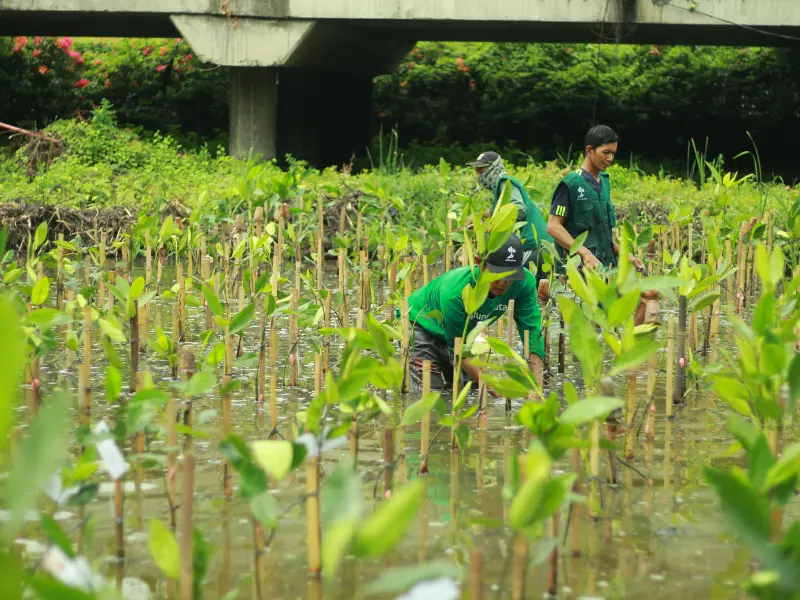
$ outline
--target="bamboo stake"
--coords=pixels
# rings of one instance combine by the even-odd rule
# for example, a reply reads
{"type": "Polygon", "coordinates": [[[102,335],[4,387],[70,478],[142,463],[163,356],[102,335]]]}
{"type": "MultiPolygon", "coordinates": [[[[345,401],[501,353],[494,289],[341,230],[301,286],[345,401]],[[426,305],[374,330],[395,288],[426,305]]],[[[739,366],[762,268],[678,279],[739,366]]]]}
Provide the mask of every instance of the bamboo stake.
{"type": "MultiPolygon", "coordinates": [[[[323,369],[324,373],[327,373],[329,369],[329,358],[330,344],[331,336],[323,336],[323,369]]],[[[324,302],[324,319],[326,328],[330,328],[331,322],[331,295],[328,294],[324,302]]]]}
{"type": "Polygon", "coordinates": [[[474,549],[471,554],[470,577],[470,600],[483,600],[484,596],[484,586],[483,582],[484,560],[483,554],[479,549],[474,549]]]}
{"type": "Polygon", "coordinates": [[[674,355],[674,324],[675,318],[671,315],[668,320],[667,339],[667,368],[666,381],[665,400],[666,404],[665,413],[667,418],[671,417],[673,412],[673,404],[674,400],[673,391],[673,382],[675,362],[674,355]]]}
{"type": "Polygon", "coordinates": [[[423,285],[427,285],[430,281],[429,277],[428,256],[423,254],[422,259],[423,284],[423,285]]]}
{"type": "MultiPolygon", "coordinates": [[[[421,429],[420,467],[420,474],[428,474],[428,455],[430,443],[430,414],[426,413],[422,420],[421,429]]],[[[431,382],[431,368],[432,364],[430,360],[424,360],[422,368],[422,398],[426,398],[430,394],[431,382]]]]}
{"type": "Polygon", "coordinates": [[[123,561],[125,557],[124,536],[124,519],[123,504],[124,500],[123,491],[123,485],[124,475],[114,481],[114,517],[115,527],[116,549],[116,556],[119,562],[123,561]]]}
{"type": "Polygon", "coordinates": [[[270,367],[271,371],[270,392],[271,438],[277,434],[277,390],[278,368],[277,362],[278,346],[278,339],[277,324],[275,318],[272,318],[270,328],[270,367]]]}
{"type": "Polygon", "coordinates": [[[107,247],[106,248],[107,239],[107,235],[105,231],[101,232],[101,237],[99,249],[98,260],[101,276],[99,280],[98,293],[98,300],[97,304],[98,308],[104,306],[105,294],[105,283],[103,275],[105,266],[107,247]]]}
{"type": "Polygon", "coordinates": [[[306,486],[307,498],[306,502],[308,534],[308,573],[310,577],[315,578],[319,577],[321,573],[321,538],[319,496],[319,456],[315,456],[306,460],[306,486]]]}
{"type": "MultiPolygon", "coordinates": [[[[226,351],[225,356],[224,375],[222,380],[223,388],[228,388],[232,378],[233,338],[228,334],[225,339],[225,345],[226,351]]],[[[222,395],[222,435],[223,439],[230,433],[231,427],[231,395],[229,391],[222,395]]],[[[223,491],[226,498],[232,498],[232,468],[227,458],[224,459],[223,478],[223,491]]]]}
{"type": "Polygon", "coordinates": [[[299,318],[297,314],[300,292],[298,288],[292,289],[291,302],[291,308],[294,312],[290,317],[289,340],[291,349],[289,358],[290,368],[288,385],[296,388],[299,384],[299,359],[298,355],[299,341],[299,318]]]}
{"type": "MultiPolygon", "coordinates": [[[[410,386],[410,329],[409,306],[409,299],[412,293],[411,289],[410,272],[409,270],[404,281],[404,296],[402,302],[402,312],[401,316],[403,339],[402,347],[404,376],[401,393],[408,393],[410,386]]],[[[410,258],[406,258],[406,264],[410,262],[410,258]]]]}
{"type": "MultiPolygon", "coordinates": [[[[141,430],[136,433],[135,440],[135,452],[139,455],[143,454],[145,449],[145,434],[144,430],[141,430]]],[[[136,484],[138,489],[144,479],[144,473],[141,456],[136,460],[136,484]]],[[[144,389],[144,382],[145,378],[143,372],[137,371],[135,377],[135,390],[131,391],[139,391],[144,389]]]]}
{"type": "Polygon", "coordinates": [[[151,282],[152,276],[152,257],[151,236],[150,231],[145,231],[145,283],[149,286],[151,282]]]}
{"type": "Polygon", "coordinates": [[[393,430],[391,426],[385,426],[384,431],[383,449],[384,457],[384,492],[385,498],[390,498],[392,491],[392,487],[394,455],[393,430]]]}
{"type": "MultiPolygon", "coordinates": [[[[514,535],[512,562],[512,589],[511,596],[512,600],[523,600],[525,597],[525,576],[528,556],[527,541],[524,532],[519,532],[514,535]]],[[[518,456],[520,476],[520,488],[524,483],[527,470],[526,457],[523,455],[518,456]]]]}
{"type": "Polygon", "coordinates": [[[678,380],[674,392],[673,404],[678,404],[682,403],[685,389],[685,382],[686,374],[685,370],[686,362],[685,358],[686,344],[686,306],[687,300],[685,295],[679,295],[679,302],[678,337],[678,366],[677,370],[678,380]]]}
{"type": "Polygon", "coordinates": [[[138,370],[139,360],[139,345],[138,302],[135,300],[133,301],[134,313],[130,320],[130,342],[131,364],[130,392],[134,392],[136,388],[136,374],[138,370]]]}
{"type": "MultiPolygon", "coordinates": [[[[556,543],[556,547],[552,550],[548,559],[548,592],[551,597],[556,597],[558,589],[558,558],[559,554],[558,547],[558,543],[556,543]]],[[[559,540],[560,530],[560,509],[552,515],[549,521],[549,534],[551,539],[559,540]]]]}
{"type": "Polygon", "coordinates": [[[315,369],[314,384],[314,391],[316,397],[321,393],[322,383],[321,355],[318,353],[314,353],[314,365],[315,369]]]}
{"type": "Polygon", "coordinates": [[[176,457],[177,437],[176,430],[177,410],[174,395],[170,395],[167,406],[167,419],[168,445],[169,449],[167,453],[167,493],[169,505],[170,519],[170,525],[173,532],[175,532],[177,524],[177,497],[175,481],[176,473],[177,469],[176,464],[176,457]]]}
{"type": "Polygon", "coordinates": [[[180,590],[181,600],[193,600],[194,596],[193,590],[194,584],[193,553],[193,506],[194,484],[194,471],[195,465],[194,456],[191,452],[184,455],[182,496],[181,501],[181,520],[180,557],[181,561],[180,574],[180,590]]]}

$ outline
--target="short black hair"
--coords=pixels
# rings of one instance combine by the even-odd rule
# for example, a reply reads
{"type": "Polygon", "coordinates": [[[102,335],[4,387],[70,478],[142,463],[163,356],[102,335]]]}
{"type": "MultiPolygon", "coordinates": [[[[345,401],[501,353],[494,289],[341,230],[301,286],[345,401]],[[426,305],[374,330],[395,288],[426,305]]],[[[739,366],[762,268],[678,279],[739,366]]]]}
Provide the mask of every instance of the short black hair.
{"type": "Polygon", "coordinates": [[[606,125],[598,125],[591,128],[587,133],[585,137],[585,146],[596,148],[609,143],[615,143],[619,142],[619,136],[613,129],[606,125]]]}

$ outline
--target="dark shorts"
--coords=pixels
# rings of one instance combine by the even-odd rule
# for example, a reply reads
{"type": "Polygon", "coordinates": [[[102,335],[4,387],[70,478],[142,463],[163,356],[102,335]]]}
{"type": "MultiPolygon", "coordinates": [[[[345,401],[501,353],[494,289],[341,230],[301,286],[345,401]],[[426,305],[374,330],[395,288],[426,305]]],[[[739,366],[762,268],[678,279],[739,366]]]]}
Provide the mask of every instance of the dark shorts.
{"type": "MultiPolygon", "coordinates": [[[[422,391],[422,383],[423,361],[427,360],[431,361],[431,390],[443,392],[452,390],[454,369],[453,358],[445,340],[433,335],[416,323],[412,335],[409,360],[409,369],[412,391],[422,391]]],[[[465,385],[469,378],[462,368],[460,386],[465,385]]]]}

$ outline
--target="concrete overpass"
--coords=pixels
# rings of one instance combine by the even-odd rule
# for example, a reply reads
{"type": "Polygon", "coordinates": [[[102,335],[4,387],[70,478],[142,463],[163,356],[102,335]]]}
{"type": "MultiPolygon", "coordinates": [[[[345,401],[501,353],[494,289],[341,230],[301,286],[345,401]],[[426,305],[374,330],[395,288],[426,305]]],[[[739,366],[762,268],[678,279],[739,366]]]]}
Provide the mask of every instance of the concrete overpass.
{"type": "Polygon", "coordinates": [[[343,163],[370,143],[371,78],[392,69],[419,40],[551,42],[592,42],[602,33],[606,42],[717,45],[800,45],[800,0],[494,0],[231,0],[0,0],[0,35],[38,35],[184,37],[201,59],[232,68],[230,141],[231,153],[242,156],[253,150],[269,158],[289,153],[319,166],[343,163]]]}

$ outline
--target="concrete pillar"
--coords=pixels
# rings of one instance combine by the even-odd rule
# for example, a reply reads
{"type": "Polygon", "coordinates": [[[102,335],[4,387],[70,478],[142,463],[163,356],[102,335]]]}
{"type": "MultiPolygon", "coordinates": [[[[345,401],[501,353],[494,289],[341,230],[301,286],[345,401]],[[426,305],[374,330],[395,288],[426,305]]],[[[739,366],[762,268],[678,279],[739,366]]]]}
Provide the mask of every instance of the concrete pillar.
{"type": "Polygon", "coordinates": [[[277,156],[277,133],[278,95],[277,70],[269,67],[232,67],[231,71],[230,114],[230,154],[244,159],[250,154],[254,155],[261,154],[265,160],[269,160],[277,156]]]}
{"type": "Polygon", "coordinates": [[[363,154],[371,138],[372,77],[368,75],[296,68],[292,69],[281,69],[279,75],[279,108],[277,152],[282,161],[287,153],[318,168],[341,165],[349,162],[353,154],[363,154]]]}

